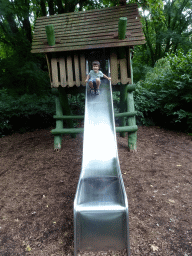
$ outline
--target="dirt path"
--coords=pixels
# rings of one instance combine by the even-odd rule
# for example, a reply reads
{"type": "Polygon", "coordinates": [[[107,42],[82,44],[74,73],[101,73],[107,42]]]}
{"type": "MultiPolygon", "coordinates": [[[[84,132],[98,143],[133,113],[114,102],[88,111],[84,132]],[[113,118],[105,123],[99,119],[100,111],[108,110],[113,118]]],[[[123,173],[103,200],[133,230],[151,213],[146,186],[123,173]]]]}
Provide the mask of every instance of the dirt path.
{"type": "MultiPolygon", "coordinates": [[[[23,134],[14,134],[0,139],[0,256],[32,255],[45,256],[66,255],[73,256],[73,202],[81,168],[83,139],[79,134],[75,140],[66,135],[63,140],[62,152],[53,152],[53,137],[47,129],[23,134]]],[[[138,151],[135,155],[127,151],[127,138],[118,138],[118,150],[122,173],[129,201],[131,255],[190,256],[192,251],[192,216],[191,212],[192,192],[192,137],[164,130],[157,127],[140,127],[138,133],[138,151]]],[[[122,255],[124,253],[100,252],[96,253],[84,253],[80,255],[122,255]]]]}

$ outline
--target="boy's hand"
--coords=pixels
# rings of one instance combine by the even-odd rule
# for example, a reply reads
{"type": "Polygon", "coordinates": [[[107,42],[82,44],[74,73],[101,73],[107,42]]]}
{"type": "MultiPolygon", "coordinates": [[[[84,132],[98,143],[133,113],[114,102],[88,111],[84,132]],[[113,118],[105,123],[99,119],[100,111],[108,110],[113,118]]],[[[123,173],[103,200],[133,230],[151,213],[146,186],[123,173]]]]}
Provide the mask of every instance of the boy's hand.
{"type": "Polygon", "coordinates": [[[88,82],[88,79],[86,79],[85,82],[88,82]]]}
{"type": "Polygon", "coordinates": [[[108,77],[108,80],[111,80],[111,77],[108,77]]]}

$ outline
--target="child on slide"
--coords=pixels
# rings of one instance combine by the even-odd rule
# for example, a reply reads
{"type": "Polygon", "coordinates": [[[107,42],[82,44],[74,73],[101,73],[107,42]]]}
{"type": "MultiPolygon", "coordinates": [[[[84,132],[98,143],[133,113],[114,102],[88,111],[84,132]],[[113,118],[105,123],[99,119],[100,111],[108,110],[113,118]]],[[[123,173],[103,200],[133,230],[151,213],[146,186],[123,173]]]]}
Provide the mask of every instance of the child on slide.
{"type": "Polygon", "coordinates": [[[100,66],[100,65],[99,61],[96,61],[92,62],[92,69],[88,75],[85,81],[85,82],[89,82],[89,85],[91,89],[91,94],[94,94],[95,91],[95,94],[99,95],[100,94],[99,89],[101,83],[100,78],[103,77],[109,80],[112,80],[110,79],[112,78],[108,77],[99,70],[100,66]]]}

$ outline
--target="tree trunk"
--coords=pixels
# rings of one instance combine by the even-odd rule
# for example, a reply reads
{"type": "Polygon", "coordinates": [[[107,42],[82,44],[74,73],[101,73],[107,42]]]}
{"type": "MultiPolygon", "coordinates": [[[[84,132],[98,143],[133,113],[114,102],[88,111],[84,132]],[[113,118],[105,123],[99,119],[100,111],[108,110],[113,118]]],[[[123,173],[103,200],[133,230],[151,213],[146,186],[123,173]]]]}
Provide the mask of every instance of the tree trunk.
{"type": "Polygon", "coordinates": [[[54,5],[53,1],[52,0],[48,0],[49,14],[50,15],[54,15],[55,14],[54,5]]]}
{"type": "Polygon", "coordinates": [[[31,25],[29,19],[29,17],[28,17],[24,19],[23,24],[23,29],[25,30],[26,36],[30,43],[32,43],[32,36],[31,25]]]}
{"type": "Polygon", "coordinates": [[[42,16],[46,16],[47,14],[46,8],[46,4],[45,0],[41,0],[40,3],[41,8],[41,12],[42,16]]]}
{"type": "Polygon", "coordinates": [[[126,5],[126,0],[119,0],[119,4],[122,5],[126,5]]]}
{"type": "Polygon", "coordinates": [[[57,0],[58,12],[58,14],[60,14],[64,13],[64,8],[62,2],[62,0],[57,0]]]}
{"type": "Polygon", "coordinates": [[[145,17],[146,28],[146,32],[144,29],[144,33],[146,38],[147,44],[149,48],[150,52],[150,55],[152,62],[153,67],[155,63],[154,54],[154,53],[152,45],[150,41],[150,38],[147,36],[149,35],[148,24],[147,20],[145,17]]]}

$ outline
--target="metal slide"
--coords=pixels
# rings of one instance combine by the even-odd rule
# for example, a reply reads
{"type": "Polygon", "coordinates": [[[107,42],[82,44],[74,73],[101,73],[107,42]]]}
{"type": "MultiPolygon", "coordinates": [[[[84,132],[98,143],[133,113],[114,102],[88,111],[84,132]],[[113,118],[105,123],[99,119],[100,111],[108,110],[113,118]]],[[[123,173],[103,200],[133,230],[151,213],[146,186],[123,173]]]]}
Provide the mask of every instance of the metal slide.
{"type": "Polygon", "coordinates": [[[110,84],[106,82],[101,84],[100,89],[100,95],[91,95],[87,84],[86,91],[85,109],[84,130],[83,155],[82,168],[78,184],[74,202],[74,255],[76,256],[78,251],[102,251],[127,249],[127,253],[129,256],[129,229],[128,206],[127,197],[121,173],[117,149],[115,124],[113,106],[112,89],[110,84]]]}

